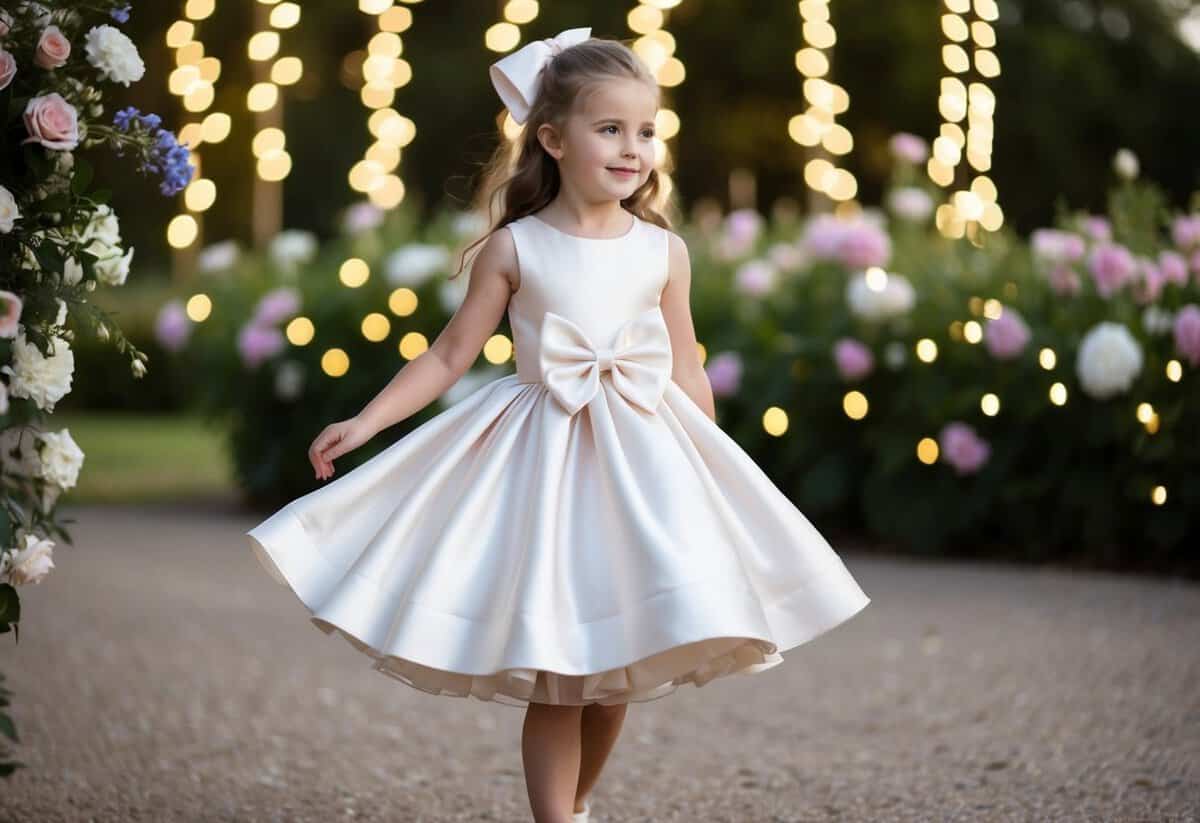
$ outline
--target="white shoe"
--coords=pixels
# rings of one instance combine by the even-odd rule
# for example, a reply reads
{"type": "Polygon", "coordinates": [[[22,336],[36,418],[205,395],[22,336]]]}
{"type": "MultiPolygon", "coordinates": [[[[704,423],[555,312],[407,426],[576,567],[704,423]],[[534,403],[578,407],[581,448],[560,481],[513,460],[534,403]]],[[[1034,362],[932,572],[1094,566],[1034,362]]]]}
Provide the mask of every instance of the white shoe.
{"type": "Polygon", "coordinates": [[[573,823],[588,823],[590,811],[590,802],[585,799],[583,812],[573,813],[572,819],[573,823]]]}

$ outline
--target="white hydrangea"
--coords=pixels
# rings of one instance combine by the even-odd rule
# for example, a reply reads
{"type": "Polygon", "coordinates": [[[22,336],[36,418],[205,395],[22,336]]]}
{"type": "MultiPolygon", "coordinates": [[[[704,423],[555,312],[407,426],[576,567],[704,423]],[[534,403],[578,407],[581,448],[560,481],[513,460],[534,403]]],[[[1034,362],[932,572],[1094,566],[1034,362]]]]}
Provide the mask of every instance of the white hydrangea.
{"type": "Polygon", "coordinates": [[[391,285],[398,286],[418,287],[437,272],[446,268],[450,259],[449,251],[444,246],[431,244],[411,243],[400,248],[392,253],[385,261],[386,278],[391,285]]]}
{"type": "Polygon", "coordinates": [[[55,403],[70,391],[74,367],[74,355],[67,340],[57,336],[50,338],[50,357],[44,357],[37,347],[26,340],[24,327],[22,325],[13,341],[12,354],[12,365],[4,365],[0,370],[10,375],[9,392],[12,397],[32,399],[39,409],[52,413],[55,403]]]}
{"type": "Polygon", "coordinates": [[[878,289],[872,288],[868,283],[865,272],[860,272],[848,280],[846,295],[847,302],[851,312],[857,316],[872,320],[879,320],[905,314],[910,311],[915,304],[915,291],[907,278],[902,275],[888,272],[882,288],[878,289]]]}
{"type": "Polygon", "coordinates": [[[1144,360],[1141,347],[1125,325],[1111,321],[1103,321],[1092,327],[1082,339],[1078,352],[1076,370],[1084,391],[1096,399],[1104,399],[1128,390],[1142,369],[1144,360]]]}
{"type": "Polygon", "coordinates": [[[58,432],[45,432],[40,435],[41,445],[41,476],[61,489],[68,489],[74,487],[84,460],[84,453],[70,435],[69,430],[65,428],[58,432]]]}
{"type": "Polygon", "coordinates": [[[438,292],[440,305],[448,313],[453,313],[460,307],[465,298],[469,284],[469,272],[464,271],[453,279],[447,278],[439,287],[438,292]]]}
{"type": "Polygon", "coordinates": [[[91,29],[85,36],[85,51],[88,61],[99,71],[102,78],[127,86],[141,79],[146,69],[135,45],[128,36],[115,27],[105,24],[91,29]]]}

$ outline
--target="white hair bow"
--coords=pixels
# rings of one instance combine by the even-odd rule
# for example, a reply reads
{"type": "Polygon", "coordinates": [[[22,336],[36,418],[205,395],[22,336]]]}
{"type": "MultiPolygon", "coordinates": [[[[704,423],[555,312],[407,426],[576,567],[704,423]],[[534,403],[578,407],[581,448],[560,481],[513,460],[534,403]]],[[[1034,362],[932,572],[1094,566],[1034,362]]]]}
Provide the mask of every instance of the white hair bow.
{"type": "Polygon", "coordinates": [[[587,40],[591,31],[590,26],[562,31],[554,37],[530,42],[517,51],[492,64],[489,69],[489,74],[494,87],[516,123],[523,124],[527,118],[539,90],[541,69],[551,57],[568,47],[587,40]]]}

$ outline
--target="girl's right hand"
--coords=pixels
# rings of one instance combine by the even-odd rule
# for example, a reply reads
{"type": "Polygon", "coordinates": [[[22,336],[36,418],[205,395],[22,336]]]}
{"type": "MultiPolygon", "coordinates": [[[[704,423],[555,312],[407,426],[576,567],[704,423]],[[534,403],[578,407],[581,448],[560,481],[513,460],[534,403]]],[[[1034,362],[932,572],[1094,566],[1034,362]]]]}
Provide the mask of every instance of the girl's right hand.
{"type": "Polygon", "coordinates": [[[308,451],[308,455],[318,479],[328,479],[333,473],[332,460],[358,447],[370,439],[373,434],[369,429],[357,416],[349,419],[333,423],[325,427],[313,442],[308,451]]]}

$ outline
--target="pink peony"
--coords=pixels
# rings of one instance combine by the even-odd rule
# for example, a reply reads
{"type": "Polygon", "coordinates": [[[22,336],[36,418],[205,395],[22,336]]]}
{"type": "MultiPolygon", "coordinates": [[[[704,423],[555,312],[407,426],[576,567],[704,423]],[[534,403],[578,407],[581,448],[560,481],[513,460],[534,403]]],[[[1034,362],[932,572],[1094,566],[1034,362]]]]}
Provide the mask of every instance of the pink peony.
{"type": "Polygon", "coordinates": [[[734,394],[739,390],[743,367],[741,356],[737,352],[727,351],[719,354],[710,359],[704,368],[715,396],[729,396],[734,394]]]}
{"type": "Polygon", "coordinates": [[[874,359],[871,350],[864,344],[852,338],[844,337],[835,342],[833,350],[833,358],[841,378],[845,381],[851,381],[858,380],[869,375],[874,370],[874,359]]]}
{"type": "Polygon", "coordinates": [[[22,299],[12,292],[0,290],[0,338],[12,338],[16,336],[23,305],[22,299]]]}
{"type": "Polygon", "coordinates": [[[1132,296],[1139,305],[1145,305],[1157,301],[1160,296],[1166,280],[1159,266],[1153,260],[1139,255],[1135,260],[1136,268],[1131,287],[1132,296]]]}
{"type": "Polygon", "coordinates": [[[873,222],[866,220],[855,220],[850,225],[842,238],[839,248],[839,257],[843,264],[852,269],[863,269],[873,266],[886,266],[891,257],[891,241],[886,231],[873,222]]]}
{"type": "Polygon", "coordinates": [[[16,61],[12,54],[1,48],[0,49],[0,90],[9,86],[15,76],[17,69],[16,61]]]}
{"type": "Polygon", "coordinates": [[[277,328],[258,325],[251,323],[243,327],[238,336],[238,349],[244,364],[249,368],[254,369],[265,360],[284,350],[285,339],[282,333],[277,328]]]}
{"type": "Polygon", "coordinates": [[[301,304],[301,295],[295,288],[283,287],[274,290],[263,296],[257,306],[252,323],[269,327],[292,317],[299,312],[301,304]]]}
{"type": "Polygon", "coordinates": [[[50,70],[60,67],[66,63],[71,51],[71,46],[69,41],[57,26],[52,26],[47,27],[42,33],[37,44],[34,59],[35,64],[44,69],[50,70]]]}
{"type": "Polygon", "coordinates": [[[976,472],[990,458],[990,447],[987,442],[978,437],[973,427],[963,422],[955,421],[944,426],[938,438],[941,458],[952,466],[960,476],[976,472]]]}
{"type": "Polygon", "coordinates": [[[928,157],[928,143],[920,137],[911,133],[899,132],[890,137],[889,146],[894,157],[910,164],[917,165],[925,162],[928,157]]]}
{"type": "Polygon", "coordinates": [[[1134,257],[1128,249],[1118,244],[1101,243],[1094,248],[1088,259],[1088,265],[1098,292],[1103,297],[1110,297],[1137,274],[1134,257]]]}
{"type": "Polygon", "coordinates": [[[836,259],[845,228],[845,222],[830,214],[821,214],[814,217],[807,223],[802,240],[802,246],[812,257],[823,260],[829,260],[836,259]]]}
{"type": "Polygon", "coordinates": [[[1081,290],[1081,281],[1077,273],[1069,264],[1057,264],[1051,268],[1048,277],[1051,287],[1059,296],[1072,296],[1078,294],[1081,290]]]}
{"type": "Polygon", "coordinates": [[[1176,251],[1165,250],[1159,254],[1158,265],[1165,282],[1181,286],[1186,286],[1189,280],[1188,263],[1184,256],[1176,251]]]}
{"type": "Polygon", "coordinates": [[[192,328],[192,324],[186,313],[182,301],[178,300],[172,300],[163,306],[158,315],[155,325],[155,334],[158,341],[164,348],[170,351],[178,351],[188,342],[192,328]]]}
{"type": "Polygon", "coordinates": [[[24,112],[24,122],[29,135],[23,142],[39,142],[46,148],[61,150],[74,149],[79,143],[78,126],[78,116],[75,108],[68,103],[56,91],[47,95],[34,97],[29,100],[24,112]]]}
{"type": "Polygon", "coordinates": [[[988,321],[984,330],[984,342],[991,355],[998,359],[1011,359],[1021,355],[1030,339],[1031,334],[1028,326],[1016,310],[1009,307],[1004,307],[999,317],[988,321]]]}
{"type": "Polygon", "coordinates": [[[1195,304],[1188,304],[1180,309],[1175,316],[1173,330],[1175,344],[1178,351],[1194,367],[1200,365],[1200,307],[1195,304]]]}
{"type": "Polygon", "coordinates": [[[1172,239],[1178,249],[1189,250],[1193,247],[1200,245],[1200,214],[1178,216],[1172,223],[1172,239]]]}

